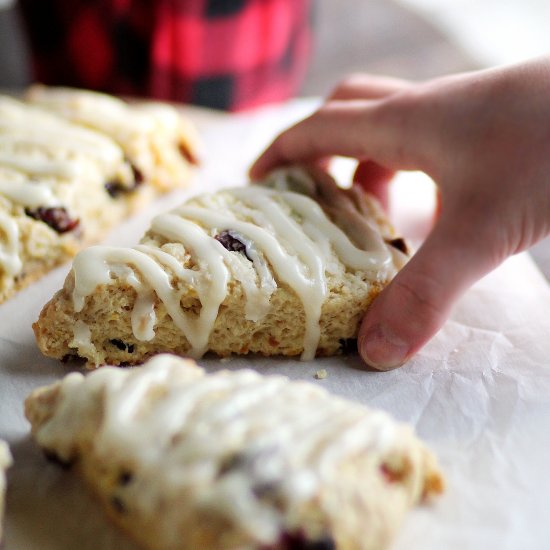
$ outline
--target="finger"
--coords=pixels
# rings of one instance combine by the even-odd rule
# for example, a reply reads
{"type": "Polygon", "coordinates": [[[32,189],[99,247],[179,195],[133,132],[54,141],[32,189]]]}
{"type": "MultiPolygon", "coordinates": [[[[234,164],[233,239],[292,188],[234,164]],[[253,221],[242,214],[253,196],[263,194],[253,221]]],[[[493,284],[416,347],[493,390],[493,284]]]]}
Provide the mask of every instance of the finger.
{"type": "Polygon", "coordinates": [[[468,287],[496,266],[483,240],[468,239],[466,232],[453,243],[453,224],[440,222],[416,254],[372,304],[363,321],[359,332],[358,347],[363,360],[370,366],[378,370],[388,370],[401,366],[434,336],[448,318],[454,304],[468,287]]]}
{"type": "Polygon", "coordinates": [[[394,176],[395,172],[379,164],[372,161],[365,161],[358,164],[353,177],[353,182],[359,185],[367,192],[377,197],[383,208],[387,211],[389,206],[389,195],[388,184],[394,176]]]}
{"type": "Polygon", "coordinates": [[[329,96],[328,100],[373,99],[382,98],[392,94],[403,90],[412,84],[408,81],[391,77],[378,76],[358,73],[351,75],[338,84],[329,96]]]}
{"type": "Polygon", "coordinates": [[[434,222],[436,222],[439,217],[440,217],[442,209],[441,193],[439,189],[437,189],[436,192],[436,201],[434,213],[434,222]]]}
{"type": "Polygon", "coordinates": [[[337,101],[331,102],[322,107],[312,115],[280,134],[252,166],[250,174],[253,179],[258,179],[277,166],[301,162],[313,162],[317,159],[337,155],[359,159],[369,158],[386,166],[391,169],[416,169],[422,167],[419,153],[426,153],[428,148],[420,146],[421,136],[418,128],[414,129],[410,121],[415,114],[413,108],[383,108],[378,101],[337,101]],[[414,139],[408,135],[415,131],[414,139]]]}

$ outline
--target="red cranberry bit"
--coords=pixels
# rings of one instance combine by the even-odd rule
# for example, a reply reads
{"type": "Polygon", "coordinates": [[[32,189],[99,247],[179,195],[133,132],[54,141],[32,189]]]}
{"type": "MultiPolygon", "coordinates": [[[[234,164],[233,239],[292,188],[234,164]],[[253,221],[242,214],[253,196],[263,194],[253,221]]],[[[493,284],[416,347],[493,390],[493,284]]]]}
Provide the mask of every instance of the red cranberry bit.
{"type": "Polygon", "coordinates": [[[122,194],[130,193],[134,191],[143,183],[145,179],[143,173],[130,161],[127,158],[126,161],[129,165],[133,175],[133,184],[130,186],[126,185],[119,181],[115,180],[105,183],[104,187],[107,192],[112,198],[116,198],[122,194]]]}
{"type": "Polygon", "coordinates": [[[394,483],[402,481],[405,475],[405,472],[392,469],[388,464],[384,463],[379,467],[382,474],[385,479],[388,483],[394,483]]]}
{"type": "Polygon", "coordinates": [[[145,179],[143,174],[141,170],[136,167],[131,161],[130,164],[134,180],[134,185],[132,189],[131,190],[135,189],[137,187],[143,183],[145,179]]]}
{"type": "Polygon", "coordinates": [[[250,257],[246,254],[246,245],[240,240],[235,236],[235,234],[229,231],[223,231],[214,237],[217,240],[229,251],[241,253],[246,256],[249,261],[252,261],[250,257]]]}
{"type": "Polygon", "coordinates": [[[118,481],[118,485],[121,486],[126,486],[130,484],[134,479],[134,477],[132,473],[126,470],[124,470],[119,474],[118,481]]]}
{"type": "Polygon", "coordinates": [[[196,157],[185,143],[179,141],[178,146],[178,150],[181,156],[188,162],[193,165],[198,165],[198,161],[197,157],[196,157]]]}
{"type": "Polygon", "coordinates": [[[29,217],[43,222],[58,233],[63,233],[71,231],[78,227],[80,222],[80,219],[72,219],[64,207],[54,207],[50,208],[42,207],[34,209],[26,209],[25,212],[29,217]]]}
{"type": "Polygon", "coordinates": [[[281,537],[279,544],[280,547],[286,550],[336,550],[336,544],[334,540],[331,536],[326,536],[316,540],[308,540],[304,534],[299,532],[300,533],[284,533],[281,537]]]}
{"type": "Polygon", "coordinates": [[[219,470],[218,475],[223,476],[236,470],[250,469],[252,462],[249,457],[242,453],[236,453],[228,456],[222,459],[219,470]]]}
{"type": "Polygon", "coordinates": [[[117,181],[111,181],[106,183],[105,183],[104,187],[111,198],[116,198],[122,194],[129,192],[129,188],[117,181]]]}

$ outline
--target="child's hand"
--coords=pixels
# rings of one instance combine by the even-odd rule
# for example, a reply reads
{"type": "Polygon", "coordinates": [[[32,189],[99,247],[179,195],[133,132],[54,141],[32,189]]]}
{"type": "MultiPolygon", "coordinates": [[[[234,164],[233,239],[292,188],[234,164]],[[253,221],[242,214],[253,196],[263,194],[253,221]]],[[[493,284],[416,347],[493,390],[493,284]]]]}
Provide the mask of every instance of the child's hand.
{"type": "Polygon", "coordinates": [[[378,369],[390,369],[401,365],[424,345],[443,325],[456,301],[470,285],[497,266],[508,256],[526,249],[550,233],[550,62],[548,58],[519,65],[443,78],[419,84],[369,76],[355,76],[341,84],[318,111],[281,134],[254,164],[250,175],[256,179],[278,165],[300,162],[320,162],[335,154],[360,160],[356,181],[383,199],[387,183],[394,170],[422,170],[431,176],[439,186],[441,197],[441,213],[437,223],[421,248],[374,303],[363,320],[359,338],[359,350],[366,363],[378,369]]]}

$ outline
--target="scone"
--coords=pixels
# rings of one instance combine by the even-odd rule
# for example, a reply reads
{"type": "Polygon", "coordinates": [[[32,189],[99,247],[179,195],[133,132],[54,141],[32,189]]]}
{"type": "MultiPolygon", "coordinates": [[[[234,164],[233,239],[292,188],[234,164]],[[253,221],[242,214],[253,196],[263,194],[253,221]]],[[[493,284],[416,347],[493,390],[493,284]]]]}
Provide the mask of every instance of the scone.
{"type": "Polygon", "coordinates": [[[8,469],[12,462],[11,456],[8,445],[4,441],[0,440],[0,542],[1,544],[3,533],[3,525],[4,505],[6,486],[6,470],[8,469]]]}
{"type": "Polygon", "coordinates": [[[103,504],[112,519],[145,548],[162,550],[293,549],[382,550],[387,547],[408,509],[429,496],[441,492],[444,484],[433,456],[406,425],[397,424],[389,416],[335,396],[308,382],[291,382],[280,376],[263,376],[248,370],[207,375],[191,361],[163,354],[134,369],[103,368],[86,375],[71,373],[58,383],[34,391],[26,401],[25,410],[35,439],[48,455],[67,467],[73,463],[103,504]]]}
{"type": "MultiPolygon", "coordinates": [[[[99,240],[118,222],[157,195],[162,189],[149,183],[148,179],[129,161],[126,152],[109,136],[70,122],[56,115],[8,97],[0,97],[0,303],[54,267],[70,259],[82,247],[99,240]]],[[[177,179],[172,186],[180,185],[182,180],[177,179]]]]}
{"type": "Polygon", "coordinates": [[[195,162],[196,139],[194,129],[178,111],[170,105],[152,102],[130,104],[120,99],[101,93],[85,90],[35,85],[28,90],[26,97],[28,101],[65,118],[93,129],[111,137],[122,149],[136,171],[151,184],[162,190],[168,190],[178,186],[186,186],[189,179],[190,168],[195,162]]]}
{"type": "Polygon", "coordinates": [[[209,350],[221,356],[250,353],[295,356],[308,360],[317,355],[335,355],[346,349],[357,335],[359,323],[370,303],[406,260],[402,239],[395,239],[376,202],[357,189],[341,190],[328,174],[295,169],[274,174],[267,184],[230,189],[194,197],[176,210],[156,217],[140,245],[133,248],[91,247],[78,255],[61,291],[45,306],[34,328],[38,344],[45,355],[62,359],[74,354],[87,360],[89,366],[108,364],[136,364],[157,353],[168,352],[197,358],[209,350]]]}

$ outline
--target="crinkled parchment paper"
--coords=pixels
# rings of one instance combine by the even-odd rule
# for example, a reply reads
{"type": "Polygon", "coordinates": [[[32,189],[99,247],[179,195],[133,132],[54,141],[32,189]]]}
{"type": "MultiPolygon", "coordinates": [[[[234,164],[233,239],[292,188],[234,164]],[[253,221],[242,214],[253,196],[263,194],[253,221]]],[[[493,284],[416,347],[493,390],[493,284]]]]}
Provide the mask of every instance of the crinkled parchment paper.
{"type": "MultiPolygon", "coordinates": [[[[437,453],[448,480],[447,493],[433,504],[411,512],[394,546],[395,550],[430,549],[550,549],[550,477],[547,473],[550,457],[550,287],[526,255],[512,258],[468,292],[459,303],[450,320],[434,340],[403,369],[387,373],[365,372],[357,356],[304,362],[274,359],[234,359],[224,362],[209,358],[200,362],[209,369],[253,367],[264,372],[276,372],[317,383],[338,394],[387,411],[399,420],[414,424],[418,433],[437,453]],[[321,369],[328,371],[325,379],[317,380],[314,374],[321,369]]],[[[23,398],[35,387],[59,379],[67,368],[40,355],[35,346],[31,326],[42,306],[60,286],[68,269],[65,265],[0,307],[0,436],[9,440],[16,461],[9,474],[5,546],[7,550],[134,549],[134,545],[107,523],[100,508],[74,476],[46,462],[30,440],[22,409],[23,398]]],[[[192,110],[203,137],[203,163],[193,191],[244,182],[246,166],[280,128],[312,109],[313,102],[296,102],[289,105],[233,117],[192,110]]],[[[426,230],[427,204],[433,201],[428,188],[416,175],[403,175],[397,185],[395,213],[401,226],[419,234],[426,230]]],[[[188,194],[178,193],[158,202],[147,212],[123,225],[108,241],[115,244],[134,244],[154,214],[171,207],[188,194]]]]}

